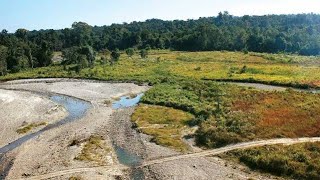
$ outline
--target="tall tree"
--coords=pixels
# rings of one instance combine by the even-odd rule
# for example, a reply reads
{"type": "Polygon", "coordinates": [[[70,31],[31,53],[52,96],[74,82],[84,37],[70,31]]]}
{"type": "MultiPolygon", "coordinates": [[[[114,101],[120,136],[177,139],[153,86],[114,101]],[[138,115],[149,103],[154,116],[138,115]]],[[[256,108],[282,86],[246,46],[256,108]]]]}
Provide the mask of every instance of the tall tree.
{"type": "Polygon", "coordinates": [[[8,54],[8,48],[4,46],[0,46],[0,74],[1,76],[6,75],[7,71],[7,61],[6,63],[8,54]]]}

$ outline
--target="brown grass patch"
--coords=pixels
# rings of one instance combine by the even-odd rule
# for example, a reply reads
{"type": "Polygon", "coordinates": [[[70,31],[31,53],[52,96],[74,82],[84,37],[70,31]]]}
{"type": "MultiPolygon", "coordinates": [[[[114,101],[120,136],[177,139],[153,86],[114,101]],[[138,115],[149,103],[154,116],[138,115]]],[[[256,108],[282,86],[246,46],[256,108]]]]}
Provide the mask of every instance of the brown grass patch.
{"type": "Polygon", "coordinates": [[[91,136],[90,138],[85,140],[84,143],[83,148],[80,154],[75,158],[76,160],[85,161],[89,161],[94,162],[100,165],[106,165],[105,156],[111,152],[111,150],[107,145],[103,138],[98,136],[91,136]]]}
{"type": "Polygon", "coordinates": [[[34,123],[28,124],[22,127],[19,128],[19,130],[18,128],[16,132],[20,134],[25,134],[32,130],[41,126],[45,126],[48,124],[45,122],[37,122],[39,123],[34,123]]]}

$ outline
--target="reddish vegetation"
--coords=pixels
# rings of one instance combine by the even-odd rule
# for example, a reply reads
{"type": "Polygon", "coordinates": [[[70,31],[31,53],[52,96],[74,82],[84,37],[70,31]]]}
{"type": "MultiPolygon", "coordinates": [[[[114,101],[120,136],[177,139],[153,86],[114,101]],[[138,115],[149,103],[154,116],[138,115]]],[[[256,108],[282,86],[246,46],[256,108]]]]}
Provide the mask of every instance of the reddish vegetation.
{"type": "Polygon", "coordinates": [[[312,85],[316,87],[320,87],[320,80],[312,82],[312,85]]]}
{"type": "Polygon", "coordinates": [[[241,111],[237,113],[245,114],[250,122],[254,123],[254,134],[259,138],[286,137],[293,137],[291,138],[309,136],[320,136],[320,95],[303,93],[291,91],[289,92],[261,92],[257,91],[249,94],[248,92],[242,91],[236,98],[236,99],[232,104],[232,111],[241,111]]]}

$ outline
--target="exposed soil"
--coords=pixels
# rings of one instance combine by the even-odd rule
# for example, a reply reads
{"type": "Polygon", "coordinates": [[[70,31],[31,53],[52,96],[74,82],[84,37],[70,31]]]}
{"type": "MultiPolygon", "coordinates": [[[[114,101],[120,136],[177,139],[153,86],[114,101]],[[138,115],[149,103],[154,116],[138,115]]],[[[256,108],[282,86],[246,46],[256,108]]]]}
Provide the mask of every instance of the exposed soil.
{"type": "MultiPolygon", "coordinates": [[[[1,116],[0,123],[1,123],[0,130],[0,148],[15,140],[25,135],[17,133],[18,129],[32,123],[36,123],[45,122],[49,124],[53,123],[61,119],[67,115],[67,113],[63,107],[51,101],[46,97],[35,94],[28,92],[11,91],[5,90],[0,89],[0,118],[1,116]]],[[[38,128],[30,130],[28,133],[36,131],[42,127],[38,127],[38,128]]]]}
{"type": "MultiPolygon", "coordinates": [[[[133,107],[116,111],[113,115],[112,121],[110,121],[110,136],[117,145],[137,155],[143,159],[140,169],[143,171],[143,175],[145,179],[157,179],[161,180],[172,179],[179,179],[183,180],[188,179],[244,179],[252,178],[257,179],[279,179],[269,175],[263,175],[256,172],[253,172],[247,168],[241,165],[225,161],[217,157],[209,157],[201,156],[201,151],[199,156],[195,153],[188,158],[189,155],[184,155],[171,149],[160,146],[150,142],[151,137],[138,133],[132,129],[132,124],[130,120],[130,116],[133,112],[133,107]]],[[[199,151],[199,148],[194,148],[198,151],[199,151]]],[[[213,156],[216,153],[212,152],[213,156]]],[[[133,167],[131,170],[135,170],[133,167]]]]}
{"type": "MultiPolygon", "coordinates": [[[[112,150],[112,142],[108,135],[107,129],[101,129],[110,121],[113,110],[109,105],[103,103],[107,100],[112,101],[113,98],[128,94],[136,94],[145,91],[148,87],[125,83],[119,84],[104,83],[81,81],[77,80],[73,82],[60,80],[59,82],[46,83],[46,80],[35,82],[31,80],[25,81],[14,81],[1,84],[0,88],[20,90],[27,90],[31,92],[23,92],[0,90],[9,94],[15,94],[17,101],[37,97],[33,92],[48,93],[57,93],[75,97],[89,101],[93,104],[94,108],[90,109],[85,117],[77,121],[55,128],[51,129],[28,141],[12,151],[7,153],[6,155],[14,158],[12,166],[6,178],[10,179],[25,178],[62,170],[98,166],[93,162],[79,161],[74,159],[81,151],[83,147],[80,145],[71,145],[74,140],[82,140],[87,139],[93,135],[97,135],[102,137],[112,150]]],[[[28,104],[20,106],[22,110],[33,114],[37,117],[42,114],[48,111],[45,107],[47,102],[57,106],[53,103],[45,96],[43,96],[43,100],[36,103],[32,101],[28,104]],[[38,107],[44,107],[38,111],[31,111],[38,107]]],[[[95,173],[89,172],[79,173],[85,179],[90,179],[94,177],[102,179],[113,179],[119,176],[124,176],[124,172],[119,169],[114,169],[110,171],[95,171],[95,173]]],[[[25,118],[24,114],[17,111],[17,105],[21,105],[19,102],[11,101],[9,97],[13,97],[8,95],[2,98],[9,104],[3,106],[8,107],[8,111],[17,112],[16,116],[20,119],[25,118]]],[[[119,165],[114,151],[107,159],[104,165],[119,165]]],[[[75,174],[70,174],[60,177],[62,179],[67,179],[75,174]]],[[[16,126],[20,126],[20,121],[15,121],[11,123],[16,126]]],[[[64,118],[53,114],[54,119],[58,120],[64,118]]],[[[0,121],[9,121],[7,119],[1,118],[0,121]]],[[[11,142],[11,140],[7,140],[4,144],[11,142]]],[[[6,141],[1,136],[2,142],[6,141]]],[[[6,132],[7,130],[1,132],[6,132]]]]}
{"type": "MultiPolygon", "coordinates": [[[[149,87],[136,85],[127,83],[107,83],[65,79],[45,79],[43,80],[23,80],[7,82],[0,85],[0,88],[22,90],[26,90],[34,92],[57,93],[75,97],[86,100],[92,103],[93,108],[88,111],[86,116],[81,119],[47,131],[35,138],[28,141],[12,151],[7,153],[8,158],[10,170],[6,177],[8,179],[69,179],[69,177],[80,177],[84,179],[129,179],[134,177],[131,172],[142,172],[144,179],[246,179],[250,178],[261,179],[274,179],[274,177],[253,172],[240,165],[231,163],[216,157],[205,157],[216,153],[216,152],[202,151],[198,148],[196,155],[185,155],[165,147],[160,146],[150,142],[150,137],[146,135],[138,133],[132,126],[130,119],[133,112],[134,108],[128,108],[115,110],[111,108],[110,104],[105,104],[105,102],[114,101],[114,97],[119,97],[128,94],[137,94],[146,91],[149,87]],[[107,155],[106,162],[102,165],[98,165],[92,162],[74,160],[83,148],[81,144],[73,143],[75,140],[80,142],[92,136],[92,135],[99,136],[103,138],[105,142],[112,149],[112,153],[107,155]],[[116,156],[116,147],[121,148],[134,155],[140,159],[130,169],[120,164],[116,156]],[[133,167],[138,167],[138,170],[133,167]]],[[[30,92],[21,92],[1,90],[7,94],[13,93],[17,93],[21,96],[16,100],[27,98],[30,94],[36,96],[30,92]]],[[[40,102],[38,106],[43,106],[46,101],[51,102],[45,97],[41,97],[45,100],[40,102]]],[[[8,106],[11,112],[16,112],[15,104],[8,106]]],[[[36,103],[31,102],[28,107],[32,109],[36,103]]],[[[34,111],[33,114],[38,115],[44,112],[40,112],[34,111]]],[[[10,105],[9,98],[3,97],[10,105]]],[[[7,120],[0,118],[1,123],[7,120]]],[[[12,123],[15,125],[20,123],[20,121],[12,123]]],[[[19,117],[24,117],[22,113],[19,117]]]]}

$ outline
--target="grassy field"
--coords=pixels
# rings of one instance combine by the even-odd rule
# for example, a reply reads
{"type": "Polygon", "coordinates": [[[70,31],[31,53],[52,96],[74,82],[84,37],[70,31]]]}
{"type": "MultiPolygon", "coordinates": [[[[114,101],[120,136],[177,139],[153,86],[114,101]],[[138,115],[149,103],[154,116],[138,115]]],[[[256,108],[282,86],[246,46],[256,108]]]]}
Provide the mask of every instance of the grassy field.
{"type": "MultiPolygon", "coordinates": [[[[147,59],[141,59],[136,55],[130,58],[123,54],[118,62],[112,66],[108,63],[103,63],[100,59],[103,55],[99,55],[94,67],[81,70],[79,74],[75,72],[73,66],[63,67],[57,64],[49,67],[35,69],[0,77],[0,80],[9,80],[23,78],[35,78],[56,77],[81,78],[148,83],[154,85],[141,100],[142,104],[137,107],[132,119],[141,131],[152,136],[154,142],[183,152],[187,151],[187,147],[182,140],[182,136],[194,126],[199,127],[195,134],[198,145],[208,148],[220,147],[228,144],[259,139],[265,139],[281,137],[305,137],[320,136],[320,94],[316,94],[294,91],[290,89],[284,92],[274,91],[263,91],[215,81],[231,81],[258,82],[268,84],[305,88],[320,88],[320,57],[313,57],[279,54],[230,52],[187,52],[151,51],[147,59]]],[[[235,152],[238,157],[245,157],[239,160],[250,166],[283,175],[307,179],[312,178],[319,179],[319,161],[315,161],[319,156],[318,151],[311,152],[307,147],[312,146],[308,144],[289,147],[273,146],[270,150],[262,148],[253,150],[235,152]],[[298,163],[285,153],[295,150],[305,154],[308,161],[298,163]],[[259,163],[264,164],[267,169],[259,168],[259,163]],[[285,169],[281,169],[283,162],[285,158],[285,169]],[[255,158],[258,152],[259,158],[255,158]]],[[[77,158],[83,160],[92,160],[91,153],[97,141],[88,142],[83,151],[82,155],[77,158]]],[[[320,148],[320,144],[314,144],[315,147],[320,148]]]]}
{"type": "MultiPolygon", "coordinates": [[[[99,60],[94,68],[82,70],[78,75],[73,71],[69,71],[60,66],[56,66],[24,71],[22,72],[1,77],[0,80],[7,80],[19,78],[42,77],[65,77],[92,78],[106,80],[114,80],[141,81],[145,82],[158,83],[169,78],[190,78],[197,79],[218,80],[241,81],[259,82],[301,87],[311,87],[320,88],[320,57],[307,57],[303,56],[253,53],[246,54],[241,52],[182,52],[160,51],[151,51],[148,59],[141,59],[136,55],[130,58],[123,53],[119,62],[113,66],[105,65],[99,60]]],[[[98,55],[100,59],[104,55],[98,55]]]]}
{"type": "Polygon", "coordinates": [[[188,147],[186,145],[182,140],[183,135],[185,135],[184,132],[189,132],[191,131],[188,125],[189,121],[193,120],[194,116],[189,113],[171,108],[159,106],[145,105],[142,104],[137,107],[136,110],[132,116],[132,120],[139,128],[143,133],[153,136],[152,141],[158,144],[173,148],[179,151],[186,152],[188,147]]]}
{"type": "Polygon", "coordinates": [[[291,137],[320,136],[320,94],[316,94],[306,93],[289,90],[283,92],[275,91],[261,91],[249,88],[223,83],[206,82],[193,80],[195,81],[183,81],[167,83],[163,83],[155,86],[146,93],[142,100],[143,103],[159,105],[171,107],[189,112],[195,115],[195,119],[189,122],[190,125],[199,125],[196,135],[199,145],[203,145],[207,147],[219,147],[227,144],[257,139],[265,139],[281,137],[291,137]]]}
{"type": "Polygon", "coordinates": [[[262,170],[260,171],[271,173],[275,175],[287,177],[289,178],[300,179],[316,180],[320,179],[320,143],[306,143],[302,144],[298,144],[289,146],[278,145],[268,146],[244,150],[239,150],[227,153],[221,156],[224,158],[234,160],[243,163],[253,169],[262,170]]]}
{"type": "MultiPolygon", "coordinates": [[[[58,65],[26,71],[1,77],[0,79],[5,80],[20,78],[53,77],[62,77],[85,78],[107,80],[125,81],[148,82],[154,87],[147,92],[142,100],[143,103],[175,108],[192,114],[196,116],[189,122],[191,126],[198,125],[197,138],[199,144],[209,147],[215,147],[227,144],[255,139],[281,137],[319,136],[320,118],[320,94],[301,93],[296,91],[276,92],[269,92],[256,90],[223,83],[217,83],[210,80],[262,82],[272,84],[281,84],[291,86],[320,88],[320,58],[302,56],[278,54],[230,52],[187,52],[151,51],[147,59],[141,59],[136,55],[130,58],[123,54],[118,62],[112,66],[101,61],[102,53],[97,58],[96,65],[92,68],[83,69],[80,73],[76,73],[71,66],[65,67],[58,65]]],[[[142,116],[150,116],[150,113],[142,116]]]]}

